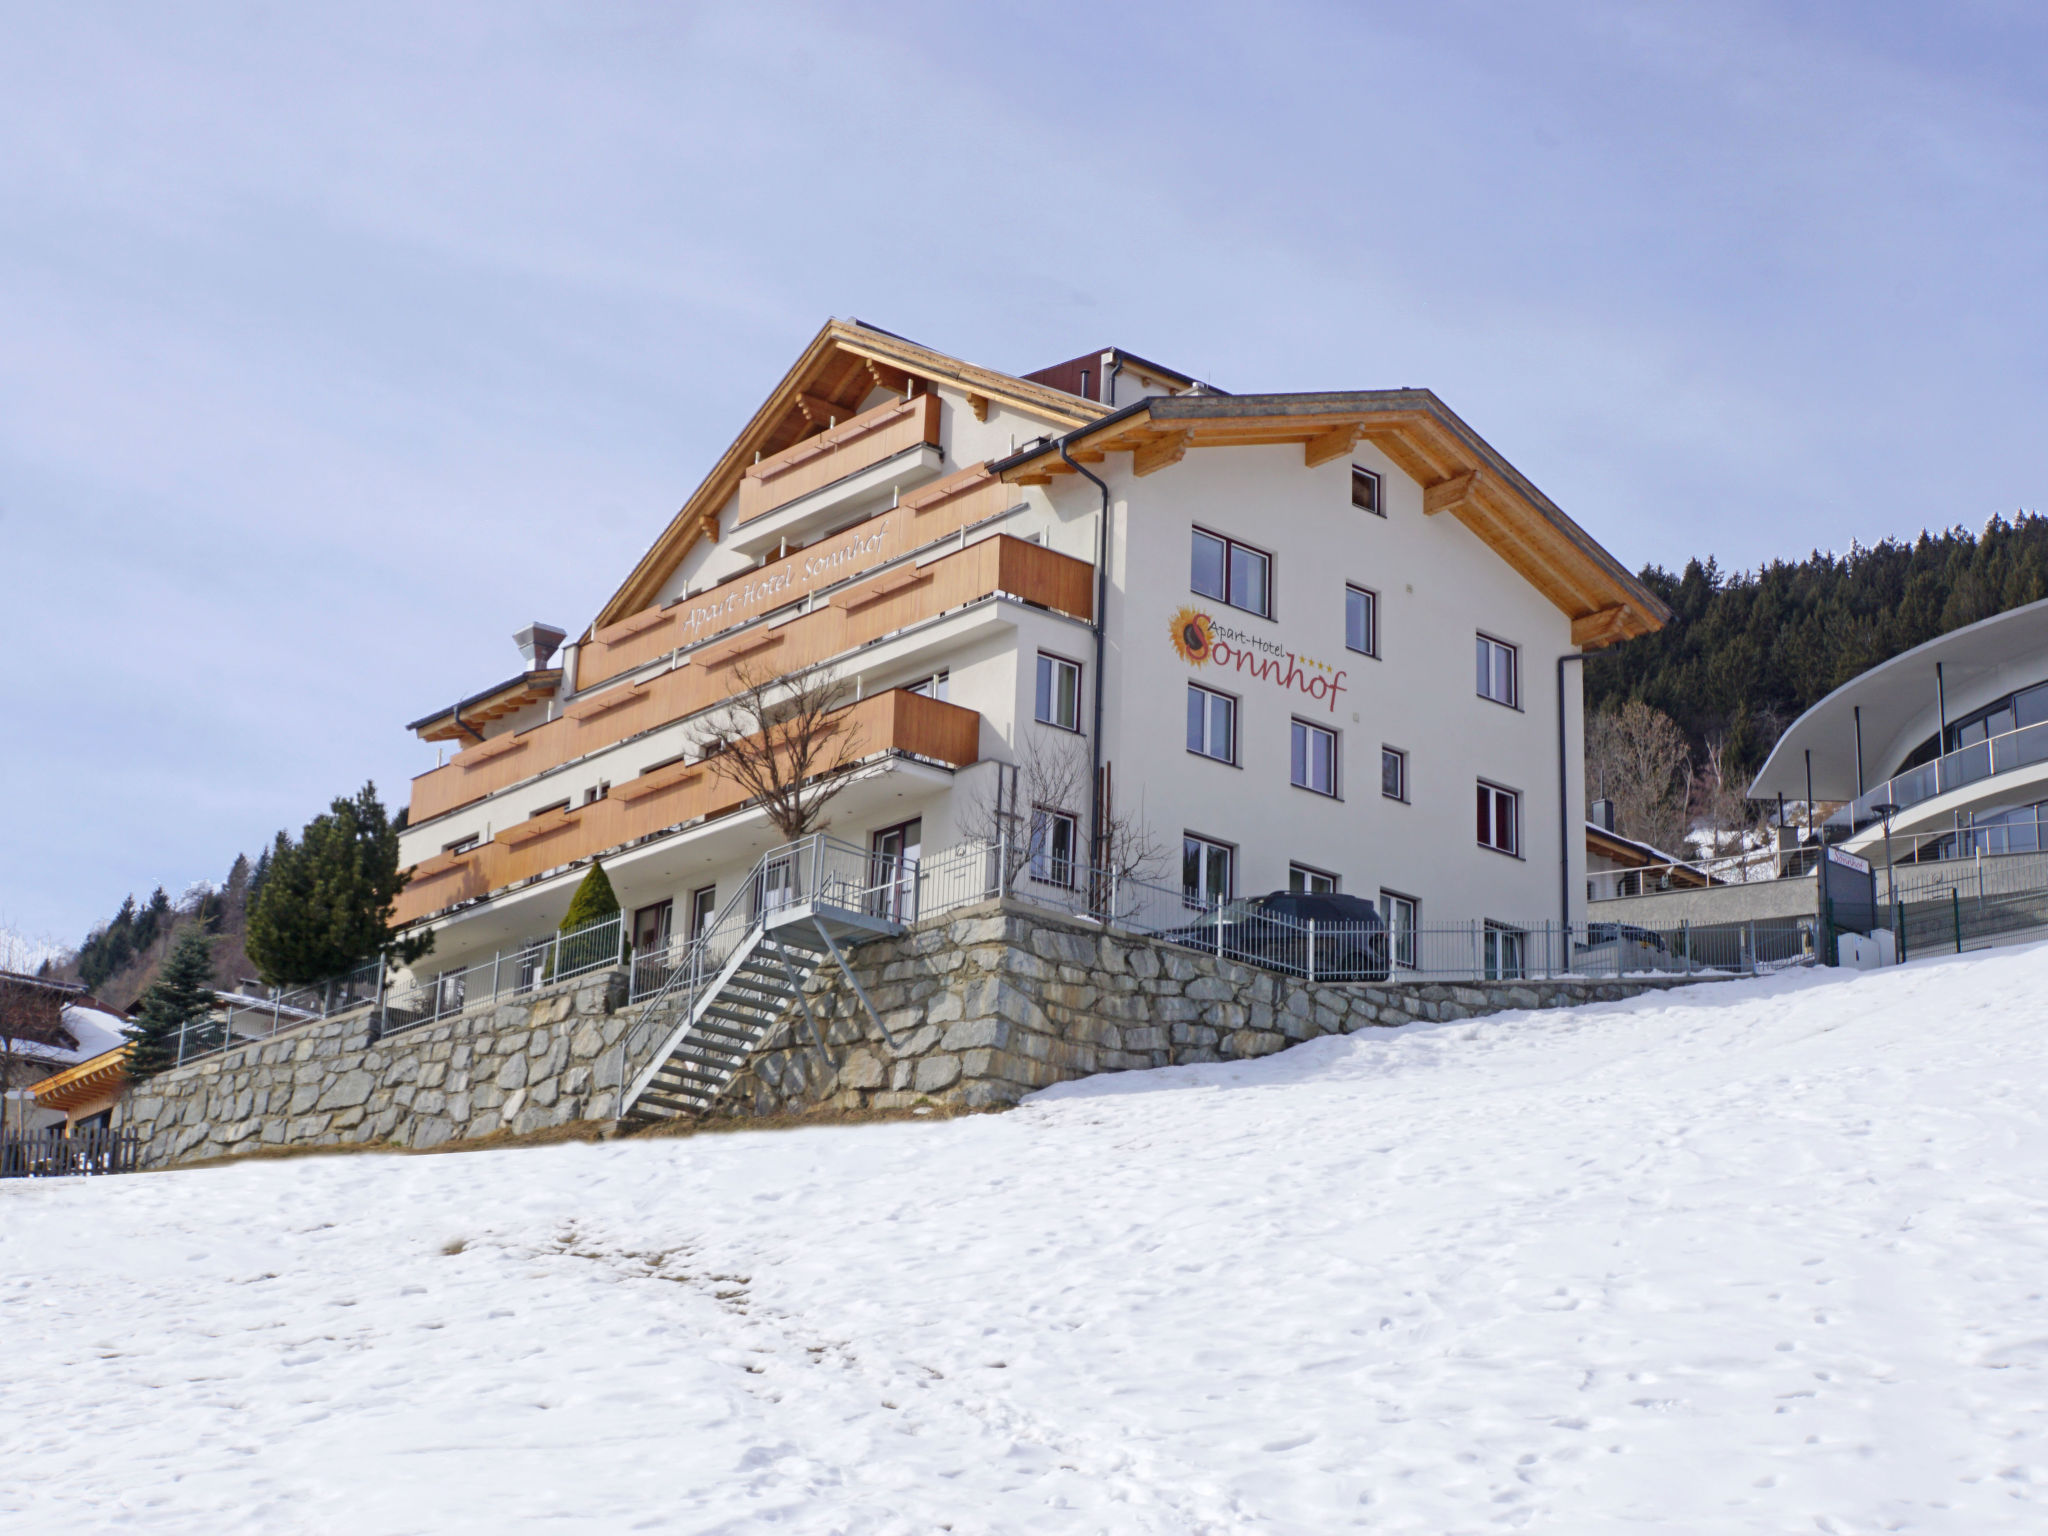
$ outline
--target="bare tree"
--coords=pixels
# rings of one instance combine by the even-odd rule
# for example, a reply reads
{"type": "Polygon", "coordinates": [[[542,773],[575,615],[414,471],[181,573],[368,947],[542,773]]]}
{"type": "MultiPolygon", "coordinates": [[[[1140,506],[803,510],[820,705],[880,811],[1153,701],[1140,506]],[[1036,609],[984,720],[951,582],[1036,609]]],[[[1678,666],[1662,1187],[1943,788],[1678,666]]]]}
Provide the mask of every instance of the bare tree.
{"type": "Polygon", "coordinates": [[[1682,730],[1667,716],[1637,699],[1617,708],[1599,711],[1588,723],[1586,735],[1587,798],[1607,798],[1616,804],[1618,832],[1682,858],[1689,824],[1695,764],[1682,730]]]}
{"type": "Polygon", "coordinates": [[[33,1080],[29,1074],[30,1064],[43,1058],[35,1046],[73,1050],[78,1042],[63,1025],[62,1010],[67,988],[6,970],[0,973],[0,1143],[12,1129],[26,1129],[26,1108],[13,1111],[14,1125],[9,1126],[15,1092],[33,1080]]]}
{"type": "Polygon", "coordinates": [[[1077,885],[1089,868],[1127,880],[1156,878],[1164,863],[1164,853],[1141,814],[1133,817],[1106,805],[1098,847],[1092,862],[1083,850],[1090,765],[1077,742],[1064,738],[1052,741],[1027,732],[1016,764],[998,764],[992,791],[971,804],[959,826],[966,837],[1000,847],[1002,885],[1008,890],[1030,869],[1049,875],[1055,884],[1077,885]],[[1069,855],[1062,861],[1054,844],[1053,817],[1063,814],[1073,818],[1074,840],[1069,855]]]}
{"type": "Polygon", "coordinates": [[[1722,854],[1724,841],[1732,839],[1735,845],[1731,852],[1740,853],[1756,818],[1739,782],[1731,781],[1727,735],[1715,730],[1705,739],[1706,759],[1698,791],[1699,807],[1713,840],[1713,853],[1722,854]]]}
{"type": "Polygon", "coordinates": [[[739,788],[762,809],[786,840],[795,841],[814,829],[825,807],[851,782],[846,772],[862,754],[859,728],[842,713],[849,691],[825,668],[788,677],[744,660],[735,667],[736,692],[695,743],[715,775],[739,788]]]}

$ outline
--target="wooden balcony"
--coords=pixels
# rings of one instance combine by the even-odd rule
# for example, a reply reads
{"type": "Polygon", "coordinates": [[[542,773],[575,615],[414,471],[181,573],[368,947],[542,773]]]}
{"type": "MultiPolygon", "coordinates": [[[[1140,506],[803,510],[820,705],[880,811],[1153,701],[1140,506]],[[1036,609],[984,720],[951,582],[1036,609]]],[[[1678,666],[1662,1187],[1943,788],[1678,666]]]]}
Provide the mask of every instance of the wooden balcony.
{"type": "Polygon", "coordinates": [[[836,594],[831,603],[775,627],[761,626],[691,653],[685,664],[639,684],[625,684],[572,701],[561,718],[479,744],[413,781],[410,818],[414,826],[616,742],[711,707],[734,693],[734,668],[750,657],[783,673],[810,667],[925,619],[933,618],[999,591],[1085,620],[1092,611],[1093,566],[1039,546],[999,535],[917,567],[902,566],[836,594]]]}
{"type": "Polygon", "coordinates": [[[904,495],[898,507],[841,530],[805,548],[666,608],[645,610],[595,632],[580,650],[578,686],[586,690],[685,645],[691,645],[872,568],[878,567],[1004,510],[1018,494],[977,466],[904,495]]]}
{"type": "Polygon", "coordinates": [[[782,506],[914,447],[939,445],[940,397],[935,393],[894,401],[850,418],[824,432],[805,439],[746,468],[741,479],[734,527],[739,527],[782,506]]]}
{"type": "MultiPolygon", "coordinates": [[[[608,798],[512,823],[488,842],[459,853],[437,855],[418,864],[396,903],[395,921],[406,924],[548,871],[687,824],[741,809],[746,792],[705,762],[666,765],[614,786],[608,798]]],[[[851,735],[852,749],[866,760],[889,751],[907,753],[959,767],[974,763],[978,755],[980,718],[977,712],[894,689],[842,709],[832,718],[851,735]]]]}

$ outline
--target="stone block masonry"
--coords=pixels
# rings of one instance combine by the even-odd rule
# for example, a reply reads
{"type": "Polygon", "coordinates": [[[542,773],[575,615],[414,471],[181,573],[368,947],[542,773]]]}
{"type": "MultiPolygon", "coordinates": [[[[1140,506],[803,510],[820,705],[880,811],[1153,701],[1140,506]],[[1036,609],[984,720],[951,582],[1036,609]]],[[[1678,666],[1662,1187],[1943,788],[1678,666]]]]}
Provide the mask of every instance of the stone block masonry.
{"type": "Polygon", "coordinates": [[[134,1087],[123,1106],[124,1122],[142,1133],[144,1166],[154,1167],[268,1147],[379,1143],[411,1148],[616,1116],[620,1091],[659,1043],[654,1026],[633,1028],[635,1014],[621,1009],[624,972],[605,971],[490,1004],[460,1016],[371,1040],[368,1010],[345,1014],[205,1058],[134,1087]]]}
{"type": "MultiPolygon", "coordinates": [[[[940,1106],[977,1109],[1011,1104],[1035,1089],[1097,1073],[1260,1057],[1325,1034],[1621,998],[1702,979],[1546,980],[1480,984],[1314,984],[1006,901],[969,908],[848,953],[882,1028],[831,965],[813,977],[806,995],[826,1048],[816,1045],[799,1010],[785,1019],[713,1109],[719,1117],[940,1106]]],[[[142,1132],[145,1166],[155,1167],[267,1147],[380,1143],[409,1148],[617,1117],[620,1094],[666,1040],[674,1019],[640,1022],[638,1009],[622,1005],[624,972],[608,970],[373,1041],[366,1012],[340,1016],[179,1068],[135,1088],[123,1107],[124,1122],[142,1132]]]]}
{"type": "Polygon", "coordinates": [[[1698,977],[1532,980],[1503,983],[1314,984],[1199,952],[1045,913],[1023,902],[990,903],[935,921],[899,938],[864,945],[848,956],[880,1020],[879,1029],[835,968],[815,976],[808,1001],[829,1050],[819,1051],[800,1014],[785,1020],[712,1111],[730,1117],[791,1113],[820,1105],[843,1110],[906,1108],[928,1103],[974,1108],[1011,1104],[1035,1089],[1097,1073],[1259,1057],[1322,1035],[1624,998],[1707,979],[1698,977]]]}

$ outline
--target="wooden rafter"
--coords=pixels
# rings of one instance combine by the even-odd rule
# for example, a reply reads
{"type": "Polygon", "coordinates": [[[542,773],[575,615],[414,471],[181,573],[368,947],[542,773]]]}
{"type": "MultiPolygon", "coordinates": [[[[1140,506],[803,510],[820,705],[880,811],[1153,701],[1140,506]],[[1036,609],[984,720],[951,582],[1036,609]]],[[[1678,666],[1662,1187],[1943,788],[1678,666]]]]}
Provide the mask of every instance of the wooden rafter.
{"type": "Polygon", "coordinates": [[[1480,491],[1483,485],[1483,476],[1479,470],[1475,469],[1424,486],[1424,510],[1426,515],[1433,516],[1446,511],[1454,511],[1480,491]]]}
{"type": "Polygon", "coordinates": [[[1143,477],[1178,463],[1184,457],[1190,444],[1192,434],[1185,430],[1172,430],[1159,433],[1133,451],[1133,475],[1143,477]]]}
{"type": "Polygon", "coordinates": [[[1585,650],[1600,649],[1627,637],[1630,631],[1631,610],[1625,605],[1617,605],[1574,619],[1572,623],[1571,636],[1574,645],[1585,650]]]}
{"type": "Polygon", "coordinates": [[[1303,446],[1305,467],[1314,468],[1332,460],[1350,455],[1363,434],[1363,423],[1351,423],[1338,426],[1308,439],[1303,446]]]}

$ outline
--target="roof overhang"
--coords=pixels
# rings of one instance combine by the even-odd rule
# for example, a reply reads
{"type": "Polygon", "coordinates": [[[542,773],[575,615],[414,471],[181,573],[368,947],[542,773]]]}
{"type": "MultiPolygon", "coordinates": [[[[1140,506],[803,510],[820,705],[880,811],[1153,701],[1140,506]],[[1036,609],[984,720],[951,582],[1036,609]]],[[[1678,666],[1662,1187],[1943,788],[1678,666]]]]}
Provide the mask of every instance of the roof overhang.
{"type": "Polygon", "coordinates": [[[1858,792],[1857,750],[1858,710],[1861,714],[1863,783],[1870,788],[1886,780],[1901,759],[1935,734],[1941,723],[1935,666],[1942,666],[1941,687],[1951,721],[2011,691],[2048,677],[2048,599],[1956,629],[1872,667],[1834,690],[1802,714],[1779,738],[1748,790],[1751,798],[1807,798],[1807,753],[1811,752],[1813,797],[1820,802],[1852,799],[1858,792]]]}
{"type": "Polygon", "coordinates": [[[429,741],[476,739],[481,727],[555,695],[563,678],[562,668],[551,668],[526,672],[460,701],[455,705],[410,723],[407,728],[429,741]]]}
{"type": "Polygon", "coordinates": [[[1102,416],[1107,408],[1063,391],[959,360],[860,322],[833,319],[824,326],[594,620],[593,631],[650,606],[691,547],[708,532],[715,539],[717,513],[732,496],[748,463],[782,450],[855,414],[861,402],[878,387],[903,394],[938,383],[963,391],[984,416],[991,402],[1014,406],[1057,428],[1070,428],[1102,416]]]}
{"type": "Polygon", "coordinates": [[[1707,873],[1673,858],[1655,847],[1611,832],[1593,822],[1586,822],[1587,852],[1597,853],[1627,868],[1670,867],[1673,885],[1700,888],[1715,883],[1707,873]]]}
{"type": "Polygon", "coordinates": [[[123,1044],[31,1085],[30,1091],[40,1107],[55,1110],[69,1110],[94,1101],[116,1091],[128,1081],[124,1061],[131,1046],[123,1044]]]}
{"type": "Polygon", "coordinates": [[[1191,448],[1299,444],[1308,468],[1348,456],[1367,441],[1423,487],[1426,514],[1451,513],[1572,619],[1572,642],[1590,650],[1657,630],[1670,612],[1645,586],[1428,390],[1152,397],[1067,433],[1062,440],[1046,439],[992,467],[1012,483],[1046,485],[1071,470],[1058,454],[1061,441],[1079,462],[1099,461],[1109,453],[1129,451],[1133,473],[1141,477],[1177,463],[1191,448]]]}

